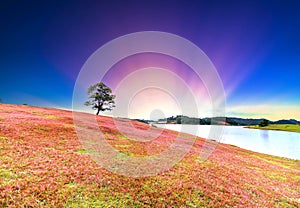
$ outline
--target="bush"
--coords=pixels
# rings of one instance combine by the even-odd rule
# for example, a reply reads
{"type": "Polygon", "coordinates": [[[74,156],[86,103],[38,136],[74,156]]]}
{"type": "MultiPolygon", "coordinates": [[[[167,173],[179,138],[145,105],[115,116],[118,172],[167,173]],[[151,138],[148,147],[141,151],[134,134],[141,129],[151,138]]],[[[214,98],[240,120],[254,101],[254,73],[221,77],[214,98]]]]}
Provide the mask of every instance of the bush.
{"type": "Polygon", "coordinates": [[[259,124],[260,127],[264,127],[269,125],[269,121],[267,119],[263,119],[259,124]]]}

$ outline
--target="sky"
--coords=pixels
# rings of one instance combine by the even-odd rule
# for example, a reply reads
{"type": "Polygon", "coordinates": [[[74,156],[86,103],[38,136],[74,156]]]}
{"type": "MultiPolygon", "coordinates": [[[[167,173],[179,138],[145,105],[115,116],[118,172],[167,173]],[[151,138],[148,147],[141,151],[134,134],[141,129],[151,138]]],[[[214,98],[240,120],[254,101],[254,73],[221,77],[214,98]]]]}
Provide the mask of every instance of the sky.
{"type": "MultiPolygon", "coordinates": [[[[0,97],[3,103],[8,103],[72,109],[73,90],[79,74],[89,57],[103,45],[119,37],[132,33],[144,31],[161,31],[177,35],[190,41],[203,51],[214,65],[221,79],[226,97],[226,116],[250,118],[266,118],[272,120],[294,118],[300,120],[300,38],[300,14],[298,10],[300,2],[292,0],[248,0],[243,1],[235,0],[221,1],[211,0],[203,1],[199,0],[181,1],[170,0],[162,1],[151,0],[137,1],[67,1],[11,1],[7,0],[0,3],[0,81],[0,97]]],[[[154,115],[167,116],[180,114],[191,107],[183,99],[183,94],[190,91],[199,109],[199,117],[210,116],[210,96],[201,79],[195,75],[191,69],[179,60],[160,54],[145,53],[126,58],[113,66],[103,79],[117,95],[117,104],[122,105],[122,96],[129,91],[128,86],[132,91],[127,107],[128,115],[113,115],[131,117],[150,118],[154,115]],[[145,79],[149,76],[169,85],[144,89],[138,80],[145,79]],[[173,85],[174,91],[170,90],[173,85]]],[[[191,110],[186,114],[192,114],[191,110]]]]}

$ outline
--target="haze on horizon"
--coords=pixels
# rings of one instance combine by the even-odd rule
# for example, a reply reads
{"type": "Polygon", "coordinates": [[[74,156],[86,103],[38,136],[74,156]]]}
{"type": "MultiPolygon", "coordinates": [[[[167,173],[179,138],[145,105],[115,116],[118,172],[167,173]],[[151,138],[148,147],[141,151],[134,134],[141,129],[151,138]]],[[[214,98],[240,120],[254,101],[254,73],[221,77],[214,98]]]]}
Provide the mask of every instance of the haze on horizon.
{"type": "MultiPolygon", "coordinates": [[[[216,67],[224,86],[226,97],[226,117],[265,118],[270,120],[287,119],[291,118],[300,120],[300,14],[298,10],[300,2],[291,0],[284,1],[268,0],[240,1],[236,0],[222,1],[213,0],[197,1],[134,1],[116,1],[63,1],[59,2],[47,1],[31,1],[21,2],[9,1],[1,2],[0,15],[2,22],[0,40],[0,97],[4,103],[22,104],[26,103],[30,105],[72,109],[73,88],[78,74],[89,56],[105,43],[126,34],[141,31],[161,31],[176,34],[191,41],[203,50],[216,67]]],[[[169,69],[184,80],[196,97],[200,117],[210,116],[211,111],[209,96],[202,84],[186,69],[180,63],[162,56],[156,56],[151,55],[137,56],[123,61],[120,66],[118,73],[108,73],[104,81],[116,91],[122,80],[130,79],[133,67],[160,67],[169,69]],[[152,64],[160,62],[159,66],[152,64]]],[[[167,93],[153,89],[139,92],[130,104],[127,117],[149,118],[155,114],[169,116],[181,114],[181,110],[172,97],[167,93]]],[[[161,77],[158,72],[158,77],[170,83],[177,82],[171,76],[161,77]]],[[[134,79],[126,85],[135,86],[134,79]]],[[[178,86],[178,100],[182,99],[178,86]]],[[[83,105],[83,110],[89,111],[83,105]]]]}

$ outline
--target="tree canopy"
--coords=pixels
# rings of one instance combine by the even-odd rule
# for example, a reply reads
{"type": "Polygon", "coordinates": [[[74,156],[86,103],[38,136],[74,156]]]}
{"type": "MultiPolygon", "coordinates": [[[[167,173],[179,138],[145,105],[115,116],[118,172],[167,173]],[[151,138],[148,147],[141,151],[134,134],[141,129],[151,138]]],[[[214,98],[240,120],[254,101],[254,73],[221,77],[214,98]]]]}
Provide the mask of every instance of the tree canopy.
{"type": "Polygon", "coordinates": [[[259,124],[260,127],[264,127],[269,125],[269,121],[267,119],[263,119],[259,124]]]}
{"type": "Polygon", "coordinates": [[[112,110],[115,105],[114,98],[115,100],[115,95],[112,94],[112,92],[111,88],[110,88],[102,82],[99,82],[89,87],[87,91],[88,96],[89,100],[85,102],[85,105],[88,106],[92,106],[92,109],[97,110],[96,114],[97,116],[100,112],[101,111],[112,110]]]}

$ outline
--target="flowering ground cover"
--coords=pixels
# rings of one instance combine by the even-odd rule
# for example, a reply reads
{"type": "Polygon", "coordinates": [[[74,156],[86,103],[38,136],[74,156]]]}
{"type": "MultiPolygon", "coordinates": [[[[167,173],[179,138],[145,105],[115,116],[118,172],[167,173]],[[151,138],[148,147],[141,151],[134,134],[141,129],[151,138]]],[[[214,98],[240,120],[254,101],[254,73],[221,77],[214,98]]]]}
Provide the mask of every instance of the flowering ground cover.
{"type": "MultiPolygon", "coordinates": [[[[0,104],[0,207],[300,207],[300,161],[292,160],[253,152],[230,145],[218,143],[215,150],[205,162],[199,161],[199,156],[205,140],[197,137],[193,146],[183,159],[168,171],[153,176],[136,178],[122,176],[108,171],[93,160],[77,138],[72,116],[72,112],[55,109],[0,104]]],[[[118,133],[112,118],[98,116],[97,121],[109,144],[123,153],[137,156],[154,155],[169,147],[176,137],[176,132],[163,129],[160,137],[149,143],[133,140],[118,133]]],[[[157,129],[146,124],[125,120],[121,121],[125,124],[132,122],[135,127],[141,129],[147,129],[154,134],[157,129]]],[[[183,139],[192,139],[191,135],[182,135],[183,139]]],[[[143,137],[146,135],[131,135],[138,137],[143,137]]]]}

